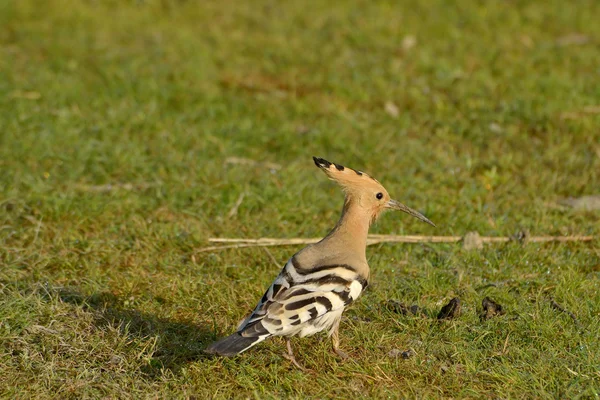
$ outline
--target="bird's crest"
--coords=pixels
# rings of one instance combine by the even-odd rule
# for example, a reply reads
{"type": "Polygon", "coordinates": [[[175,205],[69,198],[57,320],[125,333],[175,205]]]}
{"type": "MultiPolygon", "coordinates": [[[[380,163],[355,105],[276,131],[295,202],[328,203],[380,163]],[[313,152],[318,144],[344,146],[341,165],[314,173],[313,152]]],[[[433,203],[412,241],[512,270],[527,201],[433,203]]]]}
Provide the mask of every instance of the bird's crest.
{"type": "Polygon", "coordinates": [[[330,162],[322,158],[313,157],[316,166],[325,172],[329,179],[333,180],[342,186],[342,188],[347,189],[371,186],[382,186],[377,180],[364,172],[330,162]]]}

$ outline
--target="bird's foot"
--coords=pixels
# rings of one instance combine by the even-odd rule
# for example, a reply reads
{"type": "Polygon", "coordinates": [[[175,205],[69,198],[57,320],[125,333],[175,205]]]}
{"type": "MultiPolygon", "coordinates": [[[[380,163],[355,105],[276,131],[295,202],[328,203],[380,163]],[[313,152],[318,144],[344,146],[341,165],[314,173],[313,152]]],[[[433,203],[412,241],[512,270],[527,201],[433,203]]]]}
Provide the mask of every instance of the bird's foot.
{"type": "Polygon", "coordinates": [[[285,353],[282,354],[282,355],[285,359],[289,360],[292,364],[303,372],[310,372],[312,371],[308,369],[301,365],[295,358],[293,354],[292,355],[285,353]]]}
{"type": "Polygon", "coordinates": [[[338,356],[343,360],[346,360],[350,358],[348,354],[340,349],[338,348],[333,348],[334,353],[338,356]]]}
{"type": "Polygon", "coordinates": [[[286,341],[287,353],[283,353],[283,357],[285,358],[294,364],[297,368],[306,373],[308,372],[312,372],[312,370],[308,369],[303,366],[296,360],[291,347],[291,343],[289,339],[286,339],[286,341]]]}

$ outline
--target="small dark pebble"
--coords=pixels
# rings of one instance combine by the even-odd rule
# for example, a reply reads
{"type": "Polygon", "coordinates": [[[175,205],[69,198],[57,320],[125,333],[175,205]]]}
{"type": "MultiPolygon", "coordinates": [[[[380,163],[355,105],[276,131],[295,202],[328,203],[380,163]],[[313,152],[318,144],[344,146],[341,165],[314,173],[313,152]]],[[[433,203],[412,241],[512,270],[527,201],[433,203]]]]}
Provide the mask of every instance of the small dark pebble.
{"type": "Polygon", "coordinates": [[[448,319],[452,319],[458,317],[460,313],[461,305],[460,299],[456,297],[452,299],[449,303],[442,308],[437,316],[437,320],[448,319]]]}
{"type": "Polygon", "coordinates": [[[479,316],[481,321],[487,320],[497,315],[503,315],[505,312],[500,304],[496,302],[488,297],[485,297],[482,301],[482,311],[479,316]]]}
{"type": "Polygon", "coordinates": [[[395,348],[391,350],[390,350],[387,355],[391,358],[397,358],[399,357],[403,359],[408,359],[412,357],[416,354],[414,350],[410,349],[403,351],[399,349],[395,348]]]}
{"type": "Polygon", "coordinates": [[[389,300],[385,303],[385,307],[390,311],[403,315],[417,315],[420,311],[420,307],[416,305],[408,306],[398,301],[394,300],[389,300]]]}
{"type": "Polygon", "coordinates": [[[412,349],[408,349],[410,350],[403,351],[400,356],[404,359],[408,359],[414,356],[415,354],[415,353],[412,349]]]}

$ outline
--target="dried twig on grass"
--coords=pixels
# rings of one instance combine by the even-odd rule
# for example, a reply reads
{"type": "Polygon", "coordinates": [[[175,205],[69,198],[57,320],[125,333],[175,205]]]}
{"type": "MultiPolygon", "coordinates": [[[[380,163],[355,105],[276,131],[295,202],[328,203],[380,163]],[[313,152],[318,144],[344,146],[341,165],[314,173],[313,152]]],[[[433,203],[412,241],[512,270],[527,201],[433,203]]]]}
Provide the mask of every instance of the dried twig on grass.
{"type": "Polygon", "coordinates": [[[560,201],[559,204],[570,207],[576,210],[590,211],[595,210],[600,210],[600,195],[591,195],[587,196],[583,196],[579,198],[567,198],[560,201]]]}
{"type": "Polygon", "coordinates": [[[245,165],[250,166],[262,166],[271,169],[275,170],[279,170],[283,167],[279,164],[265,161],[258,161],[246,158],[238,157],[227,157],[225,160],[225,164],[245,165]]]}
{"type": "Polygon", "coordinates": [[[242,192],[234,205],[230,210],[228,214],[228,218],[231,218],[237,214],[239,207],[242,203],[245,196],[245,192],[242,192]]]}
{"type": "Polygon", "coordinates": [[[589,43],[593,39],[589,36],[584,34],[578,33],[570,33],[561,37],[556,40],[556,44],[562,47],[566,46],[581,45],[589,43]]]}
{"type": "MultiPolygon", "coordinates": [[[[277,246],[281,246],[307,244],[315,243],[322,239],[318,238],[292,238],[288,239],[266,238],[253,239],[233,238],[208,238],[209,243],[226,243],[226,245],[220,246],[213,246],[200,249],[196,252],[203,252],[221,250],[235,248],[277,246]]],[[[457,243],[464,239],[460,236],[428,236],[406,235],[369,235],[367,241],[367,245],[383,243],[457,243]]],[[[582,241],[586,242],[594,240],[594,236],[534,236],[527,239],[528,242],[559,242],[582,241]]],[[[515,240],[515,237],[479,237],[482,243],[503,243],[515,240]]]]}
{"type": "Polygon", "coordinates": [[[153,187],[159,186],[161,184],[159,183],[140,182],[142,183],[119,183],[99,185],[78,184],[73,187],[77,190],[84,192],[93,192],[102,193],[109,192],[117,190],[124,190],[128,191],[143,190],[153,187]]]}
{"type": "Polygon", "coordinates": [[[551,305],[553,309],[555,309],[560,312],[567,314],[573,321],[578,328],[581,328],[581,325],[575,314],[561,306],[562,305],[558,304],[552,296],[549,296],[550,305],[551,305]]]}
{"type": "MultiPolygon", "coordinates": [[[[367,241],[367,245],[370,245],[385,242],[420,243],[420,242],[437,243],[452,243],[460,241],[463,238],[459,236],[422,236],[408,235],[404,236],[392,235],[374,235],[368,235],[367,241]]],[[[268,238],[251,239],[237,238],[208,238],[209,243],[234,243],[253,244],[257,246],[281,246],[286,245],[309,244],[317,242],[322,238],[292,238],[288,239],[268,238]]]]}
{"type": "Polygon", "coordinates": [[[600,106],[595,105],[591,106],[586,106],[579,110],[571,111],[564,112],[560,115],[561,119],[573,119],[571,120],[579,119],[587,115],[595,115],[600,114],[600,106]]]}

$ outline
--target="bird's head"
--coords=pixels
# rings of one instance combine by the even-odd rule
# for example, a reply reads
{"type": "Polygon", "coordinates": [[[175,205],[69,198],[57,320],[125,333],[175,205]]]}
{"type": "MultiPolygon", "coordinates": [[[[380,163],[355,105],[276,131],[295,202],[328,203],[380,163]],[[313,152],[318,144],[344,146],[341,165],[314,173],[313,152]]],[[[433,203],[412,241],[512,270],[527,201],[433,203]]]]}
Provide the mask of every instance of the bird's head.
{"type": "Polygon", "coordinates": [[[435,226],[431,221],[420,213],[391,198],[386,189],[375,179],[363,172],[330,162],[321,158],[313,157],[316,166],[323,170],[328,177],[340,185],[346,194],[346,199],[347,203],[357,205],[369,215],[372,221],[376,220],[381,213],[386,210],[399,210],[411,215],[428,224],[435,226]]]}

